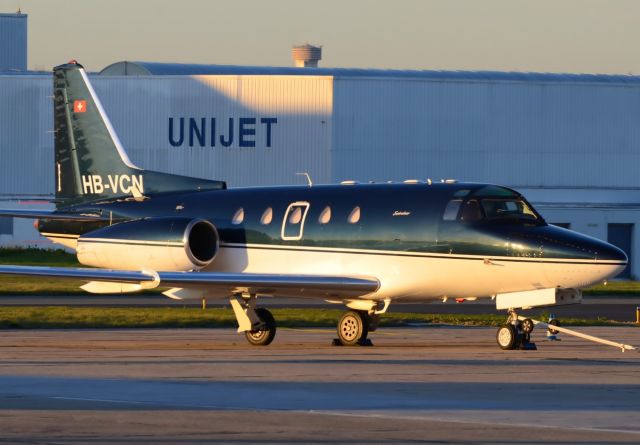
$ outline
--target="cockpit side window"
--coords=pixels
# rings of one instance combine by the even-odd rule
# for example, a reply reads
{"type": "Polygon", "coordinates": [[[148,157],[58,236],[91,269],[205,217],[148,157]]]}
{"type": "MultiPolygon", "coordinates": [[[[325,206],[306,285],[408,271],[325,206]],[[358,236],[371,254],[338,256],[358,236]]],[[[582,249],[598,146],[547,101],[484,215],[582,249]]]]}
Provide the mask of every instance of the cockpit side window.
{"type": "Polygon", "coordinates": [[[448,202],[445,208],[442,219],[445,221],[452,221],[456,220],[462,201],[461,199],[453,199],[448,202]]]}
{"type": "Polygon", "coordinates": [[[479,221],[483,219],[483,215],[481,207],[478,201],[474,199],[464,202],[460,215],[460,220],[464,222],[474,222],[479,221]]]}

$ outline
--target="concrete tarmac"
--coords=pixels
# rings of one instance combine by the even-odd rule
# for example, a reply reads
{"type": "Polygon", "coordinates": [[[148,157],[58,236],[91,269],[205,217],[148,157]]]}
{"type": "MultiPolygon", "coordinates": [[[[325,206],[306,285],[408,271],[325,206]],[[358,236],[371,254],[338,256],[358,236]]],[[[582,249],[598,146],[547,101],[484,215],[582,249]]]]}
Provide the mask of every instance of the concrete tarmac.
{"type": "MultiPolygon", "coordinates": [[[[426,328],[383,329],[371,334],[375,347],[332,347],[333,329],[281,329],[270,347],[251,347],[231,329],[83,330],[0,331],[0,443],[108,444],[293,443],[330,444],[334,443],[545,444],[603,444],[640,442],[640,355],[566,336],[559,342],[545,342],[544,330],[533,331],[538,351],[501,351],[495,343],[493,328],[426,328]]],[[[591,334],[640,346],[640,327],[580,328],[591,334]]]]}

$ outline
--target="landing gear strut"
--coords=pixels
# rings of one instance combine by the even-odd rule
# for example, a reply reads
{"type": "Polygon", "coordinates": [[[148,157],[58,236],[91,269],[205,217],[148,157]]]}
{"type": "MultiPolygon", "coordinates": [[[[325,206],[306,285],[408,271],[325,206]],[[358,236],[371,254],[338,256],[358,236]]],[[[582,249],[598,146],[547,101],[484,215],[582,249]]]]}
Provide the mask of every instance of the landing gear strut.
{"type": "Polygon", "coordinates": [[[515,309],[509,309],[509,315],[507,322],[499,327],[496,336],[497,343],[501,349],[506,350],[522,349],[529,350],[533,350],[537,349],[534,343],[530,342],[530,335],[534,328],[534,324],[532,320],[528,318],[521,320],[519,319],[515,309]]]}

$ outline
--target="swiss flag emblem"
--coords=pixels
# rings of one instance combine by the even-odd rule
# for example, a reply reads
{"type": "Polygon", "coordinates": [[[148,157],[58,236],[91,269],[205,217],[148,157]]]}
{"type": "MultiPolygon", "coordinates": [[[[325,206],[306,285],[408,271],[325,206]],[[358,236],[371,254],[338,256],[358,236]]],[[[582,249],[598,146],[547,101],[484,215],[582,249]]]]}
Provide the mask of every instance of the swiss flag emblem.
{"type": "Polygon", "coordinates": [[[74,107],[74,112],[78,113],[82,113],[86,112],[86,100],[75,100],[74,102],[73,109],[74,107]]]}

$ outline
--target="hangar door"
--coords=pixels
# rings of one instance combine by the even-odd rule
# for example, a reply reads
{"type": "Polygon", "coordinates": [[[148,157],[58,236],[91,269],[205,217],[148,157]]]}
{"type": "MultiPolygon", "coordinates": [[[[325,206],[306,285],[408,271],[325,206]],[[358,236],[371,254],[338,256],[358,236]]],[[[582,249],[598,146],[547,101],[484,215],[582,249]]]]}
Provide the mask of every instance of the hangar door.
{"type": "Polygon", "coordinates": [[[608,225],[608,242],[622,249],[627,255],[629,261],[626,267],[616,278],[620,278],[631,279],[631,270],[632,258],[631,254],[632,250],[632,242],[633,224],[623,224],[613,223],[608,225]]]}

